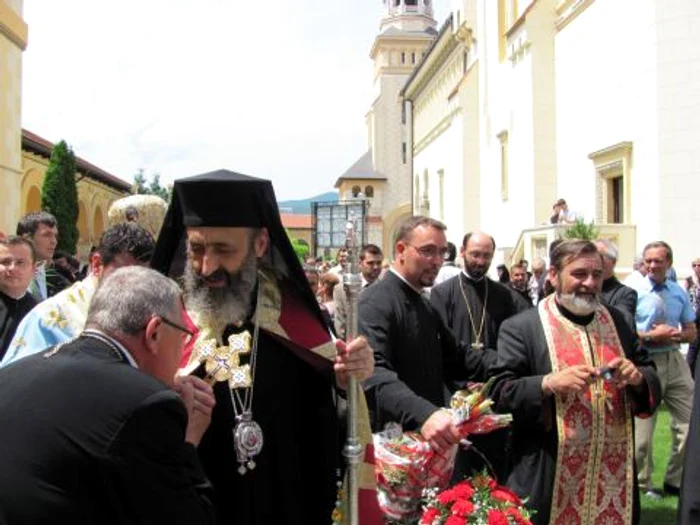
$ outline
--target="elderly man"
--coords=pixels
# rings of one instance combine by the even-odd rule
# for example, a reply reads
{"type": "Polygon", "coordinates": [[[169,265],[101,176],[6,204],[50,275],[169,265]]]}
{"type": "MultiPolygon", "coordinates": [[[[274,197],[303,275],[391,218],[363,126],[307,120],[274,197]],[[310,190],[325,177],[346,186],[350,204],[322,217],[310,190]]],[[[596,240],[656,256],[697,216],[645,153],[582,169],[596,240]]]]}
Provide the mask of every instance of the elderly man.
{"type": "Polygon", "coordinates": [[[20,323],[36,304],[36,299],[27,291],[29,284],[34,276],[34,266],[35,256],[33,242],[23,237],[13,236],[8,239],[0,241],[0,359],[3,357],[20,323]]]}
{"type": "MultiPolygon", "coordinates": [[[[359,256],[359,264],[362,284],[361,290],[365,289],[369,286],[376,282],[380,274],[383,257],[381,249],[377,246],[373,244],[368,244],[362,247],[359,256]]],[[[333,318],[336,334],[345,340],[346,332],[347,313],[349,307],[346,293],[342,281],[333,288],[333,297],[336,310],[333,318]]]]}
{"type": "MultiPolygon", "coordinates": [[[[671,429],[673,441],[664,479],[663,492],[672,495],[679,495],[683,464],[691,414],[694,384],[687,364],[680,350],[681,343],[690,343],[696,338],[695,314],[687,294],[681,286],[667,278],[667,272],[673,263],[673,253],[671,247],[663,241],[648,243],[643,252],[647,274],[645,278],[636,282],[635,286],[638,294],[636,313],[637,332],[654,360],[663,389],[663,398],[673,418],[671,429]]],[[[654,418],[636,421],[635,437],[637,466],[639,482],[650,497],[660,496],[652,484],[653,468],[652,439],[656,422],[654,418]]]]}
{"type": "MultiPolygon", "coordinates": [[[[374,374],[365,384],[377,429],[389,422],[399,422],[405,430],[417,430],[437,450],[445,450],[459,441],[459,434],[448,412],[440,409],[446,405],[444,381],[485,380],[488,367],[496,361],[494,350],[473,351],[467,343],[460,343],[445,323],[437,308],[422,293],[424,288],[432,286],[442,264],[447,248],[444,223],[420,215],[404,220],[398,230],[395,243],[396,258],[387,275],[360,295],[359,304],[359,332],[367,337],[375,352],[376,368],[374,374]]],[[[449,280],[433,290],[449,284],[449,280]]]]}
{"type": "Polygon", "coordinates": [[[537,257],[533,260],[532,269],[532,274],[528,281],[528,288],[529,296],[533,305],[537,305],[541,299],[545,298],[545,286],[547,270],[546,262],[541,257],[537,257]]]}
{"type": "Polygon", "coordinates": [[[22,320],[0,366],[4,366],[21,358],[38,352],[48,347],[68,340],[80,333],[84,326],[90,302],[100,279],[105,277],[118,268],[130,265],[147,265],[153,252],[154,240],[146,230],[134,223],[120,223],[103,232],[97,251],[93,254],[91,262],[92,272],[85,280],[74,283],[71,287],[39,304],[22,320]]]}
{"type": "Polygon", "coordinates": [[[598,239],[594,243],[602,257],[603,263],[603,280],[601,298],[604,303],[610,306],[617,308],[630,315],[632,320],[635,317],[637,304],[637,292],[632,288],[621,283],[615,276],[615,268],[618,258],[618,249],[612,242],[607,239],[598,239]]]}
{"type": "Polygon", "coordinates": [[[660,385],[653,365],[629,324],[619,311],[604,306],[598,301],[603,279],[602,259],[593,243],[578,241],[563,241],[553,250],[549,275],[556,291],[540,303],[537,309],[531,309],[503,323],[498,340],[498,366],[492,371],[500,376],[493,392],[497,410],[513,414],[513,469],[506,482],[519,496],[528,498],[527,506],[537,511],[531,520],[537,524],[560,523],[626,523],[639,521],[639,501],[634,474],[632,414],[649,416],[660,401],[660,385]]]}
{"type": "Polygon", "coordinates": [[[198,462],[195,449],[209,423],[214,400],[211,388],[199,379],[173,381],[185,342],[191,337],[179,288],[174,282],[146,268],[129,267],[118,270],[103,281],[93,297],[85,328],[79,338],[0,370],[0,426],[3,435],[0,450],[0,507],[5,524],[93,523],[130,525],[140,523],[197,524],[214,523],[213,510],[205,496],[210,488],[198,462]]]}
{"type": "Polygon", "coordinates": [[[214,487],[214,502],[220,524],[300,524],[329,522],[335,501],[340,449],[334,390],[346,388],[349,373],[361,380],[372,374],[372,353],[364,338],[334,345],[296,255],[282,226],[271,182],[222,170],[175,181],[173,197],[155,250],[153,267],[183,279],[188,310],[201,333],[181,373],[195,373],[213,384],[217,403],[210,428],[198,449],[203,466],[214,487]]]}

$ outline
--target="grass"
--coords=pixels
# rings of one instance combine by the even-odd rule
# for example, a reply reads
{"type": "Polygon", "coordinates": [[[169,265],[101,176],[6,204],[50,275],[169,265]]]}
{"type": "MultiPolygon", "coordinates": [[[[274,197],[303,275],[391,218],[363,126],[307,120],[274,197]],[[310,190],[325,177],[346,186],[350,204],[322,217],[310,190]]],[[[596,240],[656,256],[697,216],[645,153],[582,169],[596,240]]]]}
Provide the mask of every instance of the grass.
{"type": "MultiPolygon", "coordinates": [[[[654,486],[659,488],[663,487],[663,479],[671,447],[670,416],[666,408],[662,403],[659,413],[654,436],[654,459],[655,471],[653,476],[654,486]]],[[[675,524],[678,498],[670,496],[665,496],[659,500],[653,500],[641,495],[641,525],[658,525],[675,524]]]]}

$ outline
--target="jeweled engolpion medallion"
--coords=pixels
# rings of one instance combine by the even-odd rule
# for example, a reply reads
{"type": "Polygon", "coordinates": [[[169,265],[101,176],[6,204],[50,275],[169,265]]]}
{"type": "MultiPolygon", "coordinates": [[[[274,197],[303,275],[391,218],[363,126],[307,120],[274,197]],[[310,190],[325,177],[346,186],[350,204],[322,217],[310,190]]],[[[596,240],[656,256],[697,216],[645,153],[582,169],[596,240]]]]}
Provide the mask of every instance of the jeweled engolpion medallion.
{"type": "Polygon", "coordinates": [[[237,418],[238,422],[233,429],[233,434],[234,446],[239,464],[238,473],[243,475],[249,470],[255,469],[256,464],[254,459],[262,450],[264,439],[261,427],[252,418],[250,412],[246,412],[237,418]]]}

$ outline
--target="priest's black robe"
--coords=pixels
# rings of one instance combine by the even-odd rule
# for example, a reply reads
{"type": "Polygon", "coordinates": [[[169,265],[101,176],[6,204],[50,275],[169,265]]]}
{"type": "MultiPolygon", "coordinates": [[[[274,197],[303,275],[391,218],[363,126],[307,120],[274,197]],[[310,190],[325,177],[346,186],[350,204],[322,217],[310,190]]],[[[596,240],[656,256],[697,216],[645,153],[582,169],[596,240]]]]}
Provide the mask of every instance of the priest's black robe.
{"type": "MultiPolygon", "coordinates": [[[[693,406],[687,443],[678,509],[677,523],[681,525],[694,525],[700,523],[700,388],[695,387],[694,392],[693,406]]],[[[695,378],[699,377],[698,372],[699,360],[695,361],[695,378]]]]}
{"type": "Polygon", "coordinates": [[[21,321],[37,303],[35,298],[31,294],[27,293],[19,299],[13,299],[0,291],[0,360],[2,359],[21,321]]]}
{"type": "Polygon", "coordinates": [[[444,380],[483,381],[490,366],[495,364],[495,351],[473,352],[457,341],[434,307],[427,299],[392,272],[388,272],[383,279],[365,290],[359,297],[359,333],[367,337],[369,343],[374,350],[375,368],[373,376],[364,383],[375,429],[381,429],[388,422],[399,422],[405,430],[418,430],[433,412],[446,405],[448,395],[444,380]]]}
{"type": "Polygon", "coordinates": [[[484,329],[479,342],[483,343],[486,348],[496,349],[499,328],[503,322],[510,317],[529,308],[530,304],[522,297],[504,285],[486,277],[478,281],[474,281],[462,273],[438,285],[431,290],[430,300],[445,322],[459,340],[468,345],[476,341],[476,337],[481,325],[481,317],[484,310],[484,300],[488,286],[488,298],[486,306],[486,318],[484,324],[484,329]],[[462,285],[469,304],[477,334],[473,330],[469,319],[469,315],[462,292],[462,285]]]}
{"type": "MultiPolygon", "coordinates": [[[[495,350],[498,332],[503,321],[531,307],[530,303],[509,286],[492,280],[487,277],[477,281],[467,277],[463,271],[458,275],[431,289],[431,302],[456,337],[469,348],[472,343],[476,342],[484,312],[484,300],[487,298],[483,331],[478,339],[487,348],[495,350]],[[476,333],[472,327],[462,290],[469,304],[476,333]]],[[[507,474],[507,453],[509,446],[509,429],[502,429],[483,436],[474,435],[469,438],[479,452],[487,458],[492,475],[496,476],[500,481],[504,481],[507,474]]],[[[469,475],[470,471],[483,469],[486,465],[478,455],[460,456],[456,470],[457,476],[469,475]]],[[[451,393],[466,386],[464,380],[448,383],[451,393]]]]}
{"type": "MultiPolygon", "coordinates": [[[[274,336],[260,329],[253,397],[253,418],[262,428],[264,439],[262,451],[254,458],[257,467],[243,475],[238,473],[238,464],[233,444],[234,413],[228,383],[217,383],[214,388],[216,402],[211,423],[198,449],[204,469],[214,488],[214,501],[219,525],[262,525],[275,524],[298,525],[330,523],[336,496],[336,470],[340,463],[340,448],[331,377],[325,377],[274,336]]],[[[253,334],[253,326],[243,326],[253,334]]],[[[227,330],[224,335],[227,339],[232,330],[227,330]]]]}
{"type": "MultiPolygon", "coordinates": [[[[558,442],[555,401],[554,396],[544,398],[541,387],[543,376],[552,371],[548,347],[538,309],[531,309],[504,322],[501,328],[498,341],[498,363],[493,372],[501,375],[492,392],[496,411],[513,414],[512,469],[506,484],[522,498],[528,498],[527,506],[537,511],[531,520],[535,524],[548,524],[557,459],[558,442]]],[[[646,380],[638,387],[628,387],[633,414],[639,416],[651,415],[656,409],[661,398],[660,384],[653,362],[622,314],[614,309],[609,309],[626,357],[635,363],[646,380]]],[[[586,326],[593,320],[593,315],[583,317],[575,316],[560,307],[562,314],[577,325],[586,326]]],[[[635,472],[633,476],[634,481],[633,524],[639,521],[639,499],[635,472]]]]}

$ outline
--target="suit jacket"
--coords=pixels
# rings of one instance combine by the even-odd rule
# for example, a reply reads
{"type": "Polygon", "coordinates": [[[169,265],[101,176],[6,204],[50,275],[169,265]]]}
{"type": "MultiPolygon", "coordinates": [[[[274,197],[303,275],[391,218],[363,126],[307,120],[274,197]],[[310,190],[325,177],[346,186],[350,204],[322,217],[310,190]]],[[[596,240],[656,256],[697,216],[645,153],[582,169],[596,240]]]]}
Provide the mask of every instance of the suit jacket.
{"type": "Polygon", "coordinates": [[[129,365],[124,355],[98,339],[82,336],[47,358],[47,351],[33,355],[0,370],[0,466],[0,508],[7,525],[30,523],[117,524],[201,524],[214,522],[211,506],[204,495],[210,488],[198,462],[195,448],[184,441],[187,422],[186,409],[176,393],[155,378],[129,365]]]}

